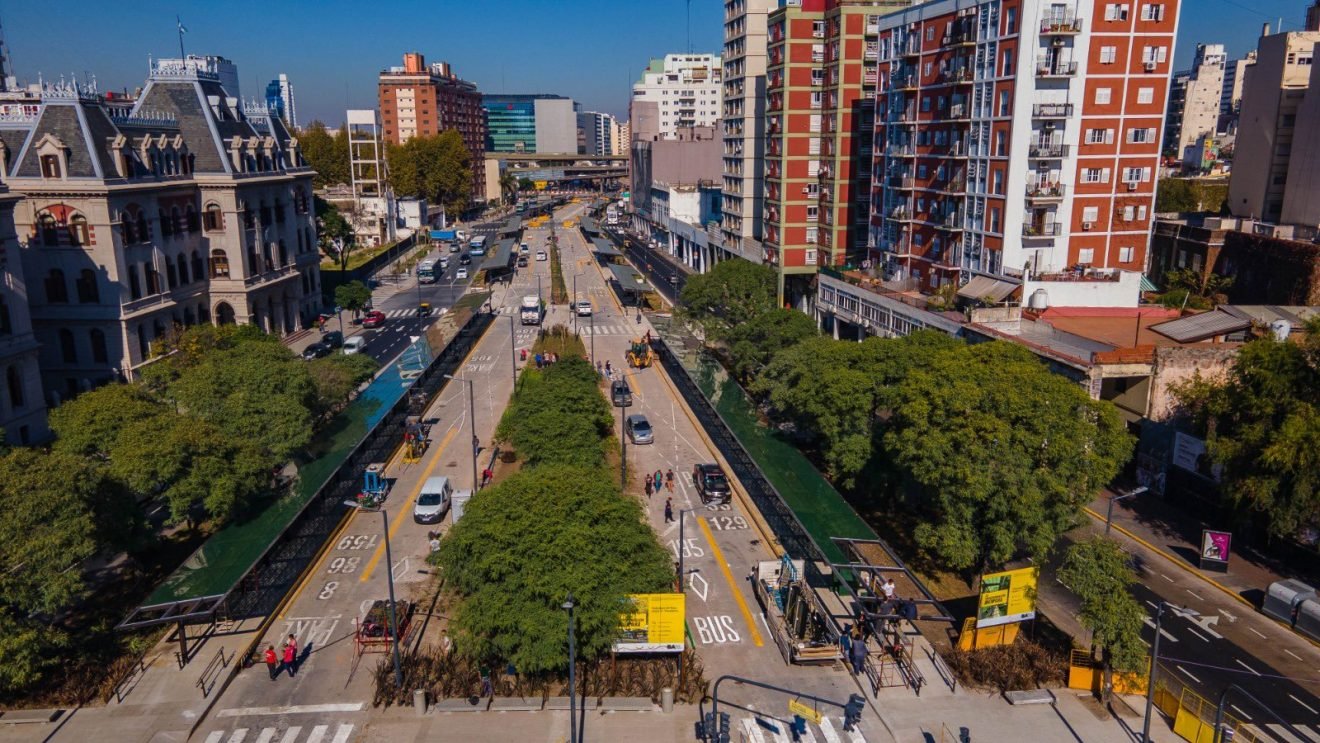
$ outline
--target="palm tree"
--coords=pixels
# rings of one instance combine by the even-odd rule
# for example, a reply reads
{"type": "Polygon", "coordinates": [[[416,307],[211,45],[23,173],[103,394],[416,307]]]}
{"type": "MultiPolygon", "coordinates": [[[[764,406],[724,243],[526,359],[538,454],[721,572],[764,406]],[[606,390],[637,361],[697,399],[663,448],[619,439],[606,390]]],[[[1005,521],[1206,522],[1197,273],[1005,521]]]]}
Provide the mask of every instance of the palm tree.
{"type": "Polygon", "coordinates": [[[518,179],[511,171],[506,171],[500,175],[499,184],[501,190],[506,200],[511,200],[513,195],[517,193],[519,184],[518,179]]]}

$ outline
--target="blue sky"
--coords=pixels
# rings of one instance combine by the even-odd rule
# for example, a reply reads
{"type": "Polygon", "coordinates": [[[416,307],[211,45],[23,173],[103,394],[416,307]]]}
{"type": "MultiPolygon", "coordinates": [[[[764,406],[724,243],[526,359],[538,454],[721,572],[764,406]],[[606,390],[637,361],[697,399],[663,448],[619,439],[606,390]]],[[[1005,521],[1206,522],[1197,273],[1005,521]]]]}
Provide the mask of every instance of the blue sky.
{"type": "MultiPolygon", "coordinates": [[[[230,0],[106,3],[84,0],[60,3],[61,12],[52,15],[52,3],[33,0],[0,0],[0,19],[19,80],[91,72],[103,89],[136,88],[145,80],[148,56],[177,56],[176,12],[189,31],[183,39],[188,53],[224,55],[237,63],[242,95],[257,95],[278,72],[286,72],[294,84],[300,122],[318,118],[337,124],[347,107],[375,107],[375,76],[384,67],[400,64],[403,51],[420,50],[429,61],[448,60],[460,75],[477,83],[484,93],[556,92],[582,102],[585,108],[625,115],[629,88],[650,57],[686,50],[685,0],[561,0],[483,0],[283,1],[230,0]]],[[[1176,61],[1186,67],[1196,41],[1225,43],[1233,57],[1253,48],[1262,24],[1282,17],[1285,29],[1299,29],[1308,0],[1185,0],[1176,61]]],[[[691,41],[694,51],[718,52],[722,43],[722,0],[691,0],[691,41]]]]}

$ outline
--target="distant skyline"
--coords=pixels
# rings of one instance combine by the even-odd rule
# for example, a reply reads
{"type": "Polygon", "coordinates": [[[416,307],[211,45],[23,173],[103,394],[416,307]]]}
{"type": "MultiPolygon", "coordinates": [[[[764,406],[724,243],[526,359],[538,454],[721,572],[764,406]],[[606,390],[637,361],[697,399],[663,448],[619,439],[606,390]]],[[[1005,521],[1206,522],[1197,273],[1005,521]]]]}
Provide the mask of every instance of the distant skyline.
{"type": "MultiPolygon", "coordinates": [[[[259,2],[252,0],[213,2],[143,0],[125,4],[78,2],[58,14],[58,24],[52,24],[51,6],[29,0],[0,0],[0,18],[16,76],[22,82],[92,74],[103,90],[135,89],[146,80],[148,57],[178,57],[177,13],[188,30],[183,42],[187,53],[223,55],[237,64],[243,96],[262,98],[267,83],[283,71],[294,85],[301,124],[318,119],[335,126],[342,122],[346,108],[376,108],[376,79],[380,69],[401,64],[404,51],[420,51],[429,62],[444,61],[486,93],[555,93],[575,99],[587,110],[604,111],[626,119],[629,91],[651,58],[687,51],[686,0],[656,0],[644,3],[580,0],[551,4],[536,0],[484,0],[480,2],[401,0],[384,5],[338,0],[319,2],[259,2]]],[[[1196,42],[1223,43],[1234,59],[1253,49],[1263,23],[1282,20],[1284,30],[1300,30],[1308,0],[1184,0],[1174,67],[1189,68],[1196,42]]],[[[721,53],[723,32],[722,0],[693,0],[691,7],[691,49],[698,53],[721,53]]]]}

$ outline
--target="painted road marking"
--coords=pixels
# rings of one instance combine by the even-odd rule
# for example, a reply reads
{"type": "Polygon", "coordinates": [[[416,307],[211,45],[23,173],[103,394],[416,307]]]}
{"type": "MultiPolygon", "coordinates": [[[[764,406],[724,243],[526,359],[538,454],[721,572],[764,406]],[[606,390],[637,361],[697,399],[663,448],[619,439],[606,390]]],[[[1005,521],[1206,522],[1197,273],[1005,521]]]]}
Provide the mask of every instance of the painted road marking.
{"type": "Polygon", "coordinates": [[[294,742],[301,731],[301,726],[291,726],[286,732],[284,736],[281,740],[281,743],[294,743],[294,742]]]}
{"type": "Polygon", "coordinates": [[[1267,639],[1266,636],[1253,628],[1249,628],[1252,632],[1256,634],[1263,639],[1267,639]]]}
{"type": "Polygon", "coordinates": [[[207,736],[205,743],[219,743],[224,736],[224,731],[214,731],[207,736]]]}
{"type": "Polygon", "coordinates": [[[703,602],[707,601],[709,588],[708,582],[698,573],[690,573],[688,576],[688,583],[689,589],[698,595],[703,602]]]}
{"type": "Polygon", "coordinates": [[[1162,577],[1167,581],[1171,583],[1175,582],[1172,578],[1162,573],[1160,573],[1161,577],[1162,577]]]}
{"type": "Polygon", "coordinates": [[[1287,653],[1296,659],[1300,661],[1304,660],[1299,656],[1292,652],[1292,651],[1285,649],[1284,652],[1287,653]]]}
{"type": "Polygon", "coordinates": [[[1243,667],[1257,676],[1261,675],[1259,672],[1249,666],[1239,659],[1234,658],[1235,662],[1243,667]]]}
{"type": "Polygon", "coordinates": [[[1234,704],[1230,703],[1229,706],[1236,711],[1237,711],[1240,717],[1250,722],[1253,718],[1242,710],[1241,708],[1234,704]]]}
{"type": "Polygon", "coordinates": [[[1184,590],[1199,600],[1204,600],[1200,595],[1190,589],[1186,588],[1184,590]]]}
{"type": "Polygon", "coordinates": [[[216,714],[216,717],[231,717],[267,715],[318,713],[353,712],[361,711],[365,705],[361,702],[355,703],[331,703],[274,707],[261,707],[233,708],[222,710],[216,714]]]}
{"type": "Polygon", "coordinates": [[[703,645],[734,643],[741,642],[741,637],[734,628],[732,617],[725,615],[705,617],[692,616],[691,618],[703,645]]]}
{"type": "Polygon", "coordinates": [[[334,737],[331,743],[347,743],[353,730],[353,725],[349,724],[341,724],[338,728],[334,737]]]}
{"type": "Polygon", "coordinates": [[[834,730],[833,725],[828,717],[824,717],[820,723],[820,727],[827,743],[842,743],[838,735],[834,730]]]}
{"type": "Polygon", "coordinates": [[[1290,698],[1298,704],[1302,706],[1314,714],[1318,714],[1317,710],[1308,705],[1304,702],[1293,695],[1288,694],[1289,698],[1290,698]]]}
{"type": "Polygon", "coordinates": [[[328,729],[328,725],[316,725],[312,730],[307,740],[307,743],[321,743],[328,729]]]}
{"type": "Polygon", "coordinates": [[[1208,643],[1210,639],[1202,635],[1191,628],[1187,628],[1187,630],[1200,639],[1208,643]]]}
{"type": "MultiPolygon", "coordinates": [[[[1160,636],[1169,641],[1174,642],[1180,641],[1161,626],[1159,629],[1160,636]]],[[[1148,617],[1144,617],[1143,620],[1146,625],[1152,628],[1157,626],[1155,622],[1148,617]]]]}
{"type": "Polygon", "coordinates": [[[732,594],[747,624],[755,647],[762,647],[764,643],[760,634],[756,628],[751,614],[734,578],[726,560],[721,552],[709,527],[704,519],[696,519],[711,549],[713,555],[730,588],[732,594]]]}
{"type": "MultiPolygon", "coordinates": [[[[451,426],[437,450],[435,456],[420,477],[406,501],[397,508],[395,517],[390,526],[389,535],[392,539],[404,522],[405,518],[411,515],[413,503],[420,493],[423,486],[443,458],[444,453],[456,435],[462,420],[451,426]]],[[[364,583],[370,578],[376,566],[384,555],[384,544],[377,547],[362,574],[359,580],[364,583]]],[[[356,509],[359,513],[362,509],[356,509]]]]}
{"type": "Polygon", "coordinates": [[[272,727],[267,727],[262,730],[255,743],[269,743],[273,739],[277,732],[277,729],[272,727]]]}
{"type": "Polygon", "coordinates": [[[1180,665],[1176,665],[1175,667],[1194,681],[1201,684],[1201,680],[1180,665]]]}

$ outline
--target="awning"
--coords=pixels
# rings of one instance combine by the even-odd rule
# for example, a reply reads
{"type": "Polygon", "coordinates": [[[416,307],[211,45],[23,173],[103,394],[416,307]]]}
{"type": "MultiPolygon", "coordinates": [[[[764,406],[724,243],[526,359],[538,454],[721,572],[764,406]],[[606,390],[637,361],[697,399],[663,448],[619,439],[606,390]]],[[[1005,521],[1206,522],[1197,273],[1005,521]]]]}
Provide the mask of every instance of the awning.
{"type": "Polygon", "coordinates": [[[500,235],[510,235],[518,233],[521,229],[521,217],[517,216],[511,216],[500,229],[500,235]]]}
{"type": "Polygon", "coordinates": [[[508,270],[514,262],[514,241],[510,239],[502,239],[489,252],[482,263],[481,268],[489,272],[496,272],[508,270]]]}
{"type": "Polygon", "coordinates": [[[624,290],[644,292],[653,289],[643,275],[630,265],[610,264],[609,268],[615,279],[624,290]]]}
{"type": "Polygon", "coordinates": [[[1018,289],[1019,285],[1009,282],[999,280],[984,276],[975,276],[968,283],[957,291],[958,296],[971,299],[984,300],[993,303],[998,303],[1018,289]]]}
{"type": "Polygon", "coordinates": [[[1159,292],[1159,287],[1154,284],[1145,274],[1142,274],[1140,284],[1140,292],[1159,292]]]}
{"type": "Polygon", "coordinates": [[[1183,343],[1195,342],[1248,329],[1252,324],[1250,319],[1241,318],[1219,310],[1211,311],[1150,326],[1150,329],[1174,340],[1183,343]]]}
{"type": "Polygon", "coordinates": [[[592,238],[594,252],[601,256],[610,257],[621,257],[622,253],[618,250],[610,240],[603,238],[592,238]]]}

